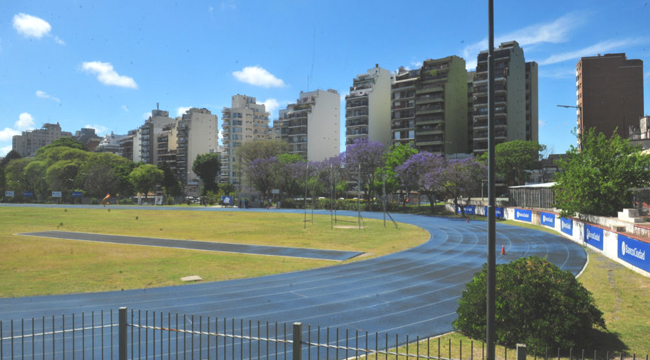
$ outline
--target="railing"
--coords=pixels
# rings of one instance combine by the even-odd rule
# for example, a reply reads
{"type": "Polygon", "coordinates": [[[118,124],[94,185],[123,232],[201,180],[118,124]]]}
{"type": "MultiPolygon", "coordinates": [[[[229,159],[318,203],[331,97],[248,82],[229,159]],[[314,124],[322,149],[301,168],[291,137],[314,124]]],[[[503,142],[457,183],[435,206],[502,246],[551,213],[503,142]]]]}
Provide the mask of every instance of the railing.
{"type": "MultiPolygon", "coordinates": [[[[87,314],[5,322],[0,322],[0,359],[70,359],[75,360],[134,359],[161,359],[242,360],[246,359],[271,360],[305,360],[365,358],[375,360],[418,360],[485,359],[486,350],[484,342],[460,341],[452,346],[451,338],[444,340],[440,337],[412,337],[393,334],[304,325],[298,322],[292,324],[264,321],[259,321],[145,311],[120,308],[116,318],[113,311],[87,314]]],[[[611,360],[638,359],[634,353],[547,348],[540,352],[528,355],[528,359],[563,360],[611,360]]],[[[526,357],[525,347],[513,350],[497,345],[497,359],[502,359],[526,357]]]]}

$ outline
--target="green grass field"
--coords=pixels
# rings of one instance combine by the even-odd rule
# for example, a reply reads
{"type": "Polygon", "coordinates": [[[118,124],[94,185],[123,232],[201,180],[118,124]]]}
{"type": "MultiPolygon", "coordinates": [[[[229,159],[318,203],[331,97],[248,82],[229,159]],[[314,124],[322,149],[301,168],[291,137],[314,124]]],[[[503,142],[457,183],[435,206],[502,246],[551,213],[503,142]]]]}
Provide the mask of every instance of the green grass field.
{"type": "MultiPolygon", "coordinates": [[[[197,251],[17,236],[16,233],[52,230],[71,231],[248,244],[360,251],[368,253],[361,258],[384,255],[416,246],[428,240],[429,233],[414,226],[403,224],[397,229],[383,226],[383,221],[365,220],[366,229],[350,228],[330,228],[330,216],[316,216],[314,223],[307,223],[307,230],[303,230],[303,215],[278,213],[174,211],[141,211],[118,207],[87,210],[72,206],[66,210],[57,208],[0,208],[2,223],[0,232],[0,297],[15,297],[155,287],[183,284],[180,277],[199,274],[205,282],[261,276],[339,264],[331,261],[197,251]]],[[[354,225],[349,222],[338,225],[354,225]]]]}

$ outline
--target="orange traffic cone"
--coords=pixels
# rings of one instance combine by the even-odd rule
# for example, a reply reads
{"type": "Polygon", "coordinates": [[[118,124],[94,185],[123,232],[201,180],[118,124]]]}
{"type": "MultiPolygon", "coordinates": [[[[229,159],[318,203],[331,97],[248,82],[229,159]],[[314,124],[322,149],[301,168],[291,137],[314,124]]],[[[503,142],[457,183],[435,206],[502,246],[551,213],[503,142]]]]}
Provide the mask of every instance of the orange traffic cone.
{"type": "Polygon", "coordinates": [[[506,255],[505,248],[504,244],[502,244],[501,255],[506,255]]]}

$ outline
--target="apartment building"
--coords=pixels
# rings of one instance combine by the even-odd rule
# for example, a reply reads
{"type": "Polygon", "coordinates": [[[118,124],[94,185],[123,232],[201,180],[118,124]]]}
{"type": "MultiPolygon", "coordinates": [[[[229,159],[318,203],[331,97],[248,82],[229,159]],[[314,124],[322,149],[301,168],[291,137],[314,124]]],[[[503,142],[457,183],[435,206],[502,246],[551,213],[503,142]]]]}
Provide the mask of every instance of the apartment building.
{"type": "MultiPolygon", "coordinates": [[[[516,41],[503,42],[494,52],[495,68],[495,144],[515,140],[521,140],[538,141],[538,123],[537,66],[535,62],[526,63],[523,50],[516,41]]],[[[484,50],[478,55],[476,72],[473,89],[473,151],[476,156],[488,150],[488,91],[487,87],[488,73],[488,51],[484,50]]]]}
{"type": "Polygon", "coordinates": [[[71,137],[73,136],[71,132],[62,131],[60,124],[58,122],[55,124],[47,123],[43,125],[42,129],[37,129],[30,131],[23,131],[21,135],[14,135],[12,139],[12,149],[18,152],[23,157],[33,157],[40,148],[51,144],[56,140],[63,137],[71,137]]]}
{"type": "Polygon", "coordinates": [[[392,75],[388,70],[381,68],[377,64],[374,68],[370,69],[364,74],[360,74],[354,79],[349,93],[346,97],[346,145],[352,144],[356,138],[367,138],[371,141],[375,141],[380,142],[388,147],[391,143],[391,112],[389,99],[391,92],[392,75]]]}
{"type": "Polygon", "coordinates": [[[610,137],[618,127],[617,133],[624,138],[628,138],[630,134],[629,127],[639,125],[639,120],[644,116],[643,61],[638,59],[627,59],[625,53],[616,53],[581,58],[576,65],[577,108],[577,128],[579,133],[592,127],[610,137]]]}
{"type": "Polygon", "coordinates": [[[172,127],[168,136],[168,141],[171,143],[176,142],[176,171],[188,194],[194,194],[198,195],[199,180],[196,175],[192,170],[193,164],[198,155],[208,153],[216,153],[218,146],[218,117],[205,108],[190,108],[181,117],[175,125],[175,134],[172,127]]]}
{"type": "Polygon", "coordinates": [[[222,139],[221,168],[221,175],[220,182],[227,182],[237,186],[241,183],[242,170],[240,167],[240,162],[236,155],[236,151],[239,146],[250,141],[259,141],[266,140],[268,136],[269,114],[266,111],[265,104],[257,104],[256,98],[239,94],[232,97],[231,107],[222,109],[222,139]]]}
{"type": "Polygon", "coordinates": [[[298,154],[310,161],[320,161],[333,156],[338,156],[340,152],[340,96],[336,90],[330,89],[326,91],[320,90],[308,92],[301,92],[299,98],[295,104],[289,104],[286,108],[279,111],[279,119],[273,123],[269,138],[283,140],[289,143],[290,147],[289,153],[298,154]]]}
{"type": "Polygon", "coordinates": [[[457,56],[450,56],[439,59],[429,59],[424,61],[420,69],[410,70],[400,68],[394,77],[391,92],[391,120],[392,144],[413,143],[418,150],[448,155],[452,154],[463,153],[467,151],[468,78],[464,59],[457,56]]]}
{"type": "Polygon", "coordinates": [[[176,119],[169,117],[169,112],[162,110],[161,111],[157,105],[157,109],[153,110],[151,115],[138,130],[140,150],[140,161],[146,164],[150,164],[157,165],[159,154],[157,150],[158,142],[158,136],[163,132],[163,128],[176,122],[176,119]]]}

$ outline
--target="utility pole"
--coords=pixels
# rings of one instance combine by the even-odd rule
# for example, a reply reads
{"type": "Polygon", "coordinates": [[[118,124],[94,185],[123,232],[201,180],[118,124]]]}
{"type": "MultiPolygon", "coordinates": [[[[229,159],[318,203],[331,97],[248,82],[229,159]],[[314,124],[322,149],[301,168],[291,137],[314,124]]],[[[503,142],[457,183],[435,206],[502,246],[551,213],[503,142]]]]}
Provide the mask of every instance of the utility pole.
{"type": "Polygon", "coordinates": [[[487,270],[487,298],[486,327],[486,340],[487,344],[486,355],[486,360],[495,360],[495,342],[496,338],[495,325],[495,319],[496,265],[496,255],[495,206],[495,121],[494,117],[495,113],[494,81],[495,77],[494,54],[494,13],[493,0],[488,0],[489,33],[488,58],[488,229],[487,270]]]}

